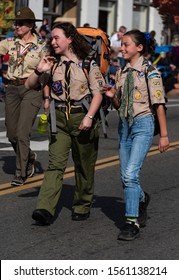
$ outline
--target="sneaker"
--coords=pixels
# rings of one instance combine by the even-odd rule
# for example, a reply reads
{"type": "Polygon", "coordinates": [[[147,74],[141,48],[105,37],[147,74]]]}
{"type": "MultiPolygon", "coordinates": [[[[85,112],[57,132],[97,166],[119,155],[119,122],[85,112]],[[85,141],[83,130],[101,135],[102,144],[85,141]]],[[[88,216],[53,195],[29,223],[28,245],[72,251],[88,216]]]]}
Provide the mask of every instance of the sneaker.
{"type": "Polygon", "coordinates": [[[28,162],[27,171],[27,178],[29,178],[33,176],[35,172],[35,160],[37,159],[37,155],[34,151],[34,158],[29,160],[28,162]]]}
{"type": "Polygon", "coordinates": [[[25,181],[26,178],[19,176],[15,175],[14,179],[11,181],[11,185],[18,186],[24,185],[25,181]]]}
{"type": "Polygon", "coordinates": [[[144,192],[145,194],[145,196],[144,201],[139,203],[139,215],[138,220],[140,227],[145,227],[147,220],[148,216],[147,215],[147,208],[150,201],[150,197],[148,193],[144,192]]]}
{"type": "Polygon", "coordinates": [[[140,236],[139,227],[136,223],[132,222],[126,222],[123,228],[119,234],[117,239],[120,240],[131,241],[139,237],[140,236]]]}

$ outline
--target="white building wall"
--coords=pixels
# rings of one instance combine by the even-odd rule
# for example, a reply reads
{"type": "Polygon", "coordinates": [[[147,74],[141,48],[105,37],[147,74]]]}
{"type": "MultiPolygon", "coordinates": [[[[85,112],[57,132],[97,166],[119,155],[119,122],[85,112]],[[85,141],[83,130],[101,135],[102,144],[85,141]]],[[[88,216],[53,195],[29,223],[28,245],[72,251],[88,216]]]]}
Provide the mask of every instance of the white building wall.
{"type": "Polygon", "coordinates": [[[156,9],[152,7],[150,7],[149,20],[149,32],[153,30],[157,33],[156,34],[155,38],[159,46],[160,45],[162,44],[162,35],[163,25],[161,17],[157,10],[158,9],[156,9]]]}
{"type": "Polygon", "coordinates": [[[84,23],[89,23],[90,25],[91,26],[97,28],[98,26],[99,8],[99,0],[82,0],[81,3],[81,10],[80,23],[81,27],[84,23]]]}
{"type": "Polygon", "coordinates": [[[132,29],[133,15],[133,0],[118,0],[117,18],[117,29],[122,25],[126,26],[128,31],[129,30],[132,29]]]}
{"type": "MultiPolygon", "coordinates": [[[[29,5],[28,5],[30,9],[34,12],[36,19],[43,19],[43,0],[29,0],[29,5]]],[[[42,22],[36,22],[36,24],[38,27],[42,25],[42,22]]]]}

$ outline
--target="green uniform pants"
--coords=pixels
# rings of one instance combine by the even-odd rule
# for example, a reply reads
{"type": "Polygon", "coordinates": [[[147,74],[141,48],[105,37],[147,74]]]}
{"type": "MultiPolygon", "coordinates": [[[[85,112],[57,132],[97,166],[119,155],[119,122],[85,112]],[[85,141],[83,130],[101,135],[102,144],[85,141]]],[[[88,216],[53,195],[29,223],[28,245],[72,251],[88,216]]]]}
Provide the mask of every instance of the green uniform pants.
{"type": "Polygon", "coordinates": [[[89,212],[92,202],[94,190],[94,174],[95,164],[97,157],[99,135],[98,134],[98,128],[92,128],[87,131],[80,131],[78,128],[81,121],[84,117],[86,113],[78,113],[70,114],[69,120],[66,120],[65,113],[61,112],[56,109],[57,134],[51,136],[49,147],[49,165],[44,175],[44,179],[40,191],[37,204],[37,209],[47,209],[53,216],[61,193],[63,178],[69,155],[70,149],[72,150],[72,155],[74,163],[76,184],[72,208],[74,212],[84,214],[89,212]]]}
{"type": "Polygon", "coordinates": [[[32,90],[27,90],[24,85],[18,86],[8,85],[6,92],[5,107],[5,120],[7,132],[7,136],[12,145],[14,150],[16,154],[16,175],[19,176],[26,177],[26,172],[27,166],[29,159],[34,158],[34,154],[30,148],[30,142],[31,130],[42,103],[42,91],[32,90]]]}

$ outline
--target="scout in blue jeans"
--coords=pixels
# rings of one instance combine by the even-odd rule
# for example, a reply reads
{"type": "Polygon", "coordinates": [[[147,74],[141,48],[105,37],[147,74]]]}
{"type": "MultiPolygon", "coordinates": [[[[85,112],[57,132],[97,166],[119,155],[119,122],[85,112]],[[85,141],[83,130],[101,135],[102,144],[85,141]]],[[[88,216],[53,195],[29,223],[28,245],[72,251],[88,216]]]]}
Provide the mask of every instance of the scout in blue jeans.
{"type": "Polygon", "coordinates": [[[125,240],[130,241],[140,236],[140,228],[145,226],[147,219],[147,209],[150,199],[149,195],[142,190],[139,179],[139,173],[145,158],[152,144],[154,132],[154,123],[153,108],[154,106],[159,120],[160,130],[160,135],[158,147],[160,152],[166,151],[169,147],[169,143],[167,131],[166,119],[164,106],[165,102],[163,86],[161,77],[159,73],[151,63],[144,58],[144,54],[153,52],[154,47],[154,43],[149,34],[136,30],[131,30],[123,35],[121,49],[123,57],[127,62],[126,66],[118,71],[116,75],[115,87],[107,85],[104,88],[106,96],[110,97],[114,108],[118,110],[119,116],[119,124],[118,128],[119,140],[119,151],[121,167],[121,178],[124,190],[125,200],[125,211],[126,221],[118,236],[118,240],[125,240]]]}

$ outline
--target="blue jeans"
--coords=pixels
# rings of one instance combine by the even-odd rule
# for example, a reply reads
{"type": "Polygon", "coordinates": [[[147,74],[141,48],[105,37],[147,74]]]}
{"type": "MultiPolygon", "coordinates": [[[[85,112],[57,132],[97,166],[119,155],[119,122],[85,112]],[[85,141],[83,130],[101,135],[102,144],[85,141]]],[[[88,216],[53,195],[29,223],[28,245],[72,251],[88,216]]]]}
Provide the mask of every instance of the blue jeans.
{"type": "Polygon", "coordinates": [[[146,115],[148,116],[135,117],[132,125],[130,128],[127,121],[119,121],[118,134],[119,132],[119,152],[120,160],[121,178],[123,186],[126,205],[125,216],[128,217],[138,217],[139,213],[139,202],[143,201],[145,196],[143,191],[140,185],[139,178],[139,173],[141,169],[144,160],[152,144],[154,129],[154,119],[153,115],[146,115]]]}

